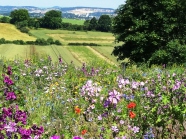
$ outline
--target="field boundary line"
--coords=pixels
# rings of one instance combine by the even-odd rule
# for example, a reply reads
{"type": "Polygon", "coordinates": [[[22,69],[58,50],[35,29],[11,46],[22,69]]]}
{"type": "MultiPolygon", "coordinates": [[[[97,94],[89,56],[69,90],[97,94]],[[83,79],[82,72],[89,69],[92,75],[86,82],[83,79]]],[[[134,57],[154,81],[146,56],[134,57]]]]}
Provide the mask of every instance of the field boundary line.
{"type": "Polygon", "coordinates": [[[96,50],[90,46],[86,46],[87,48],[93,52],[93,53],[107,62],[112,65],[116,65],[115,66],[117,65],[111,60],[103,54],[96,50]]]}
{"type": "Polygon", "coordinates": [[[67,49],[72,55],[75,59],[81,63],[83,63],[83,61],[82,61],[76,56],[75,56],[74,52],[73,52],[68,48],[69,46],[66,47],[67,49]]]}

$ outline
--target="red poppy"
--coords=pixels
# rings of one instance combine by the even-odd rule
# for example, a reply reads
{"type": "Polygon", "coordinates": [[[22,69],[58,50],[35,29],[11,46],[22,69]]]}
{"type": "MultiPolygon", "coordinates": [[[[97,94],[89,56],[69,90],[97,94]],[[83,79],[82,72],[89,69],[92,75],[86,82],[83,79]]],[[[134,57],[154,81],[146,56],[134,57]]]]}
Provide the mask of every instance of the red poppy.
{"type": "Polygon", "coordinates": [[[136,116],[136,114],[134,112],[130,111],[129,114],[130,119],[131,118],[135,118],[136,116]]]}
{"type": "Polygon", "coordinates": [[[75,108],[75,112],[76,114],[80,114],[81,113],[81,109],[77,106],[75,108]]]}
{"type": "Polygon", "coordinates": [[[81,134],[83,135],[87,133],[87,130],[83,129],[85,130],[82,130],[81,134]]]}
{"type": "Polygon", "coordinates": [[[130,102],[127,106],[127,108],[131,109],[129,108],[135,108],[136,107],[136,103],[134,102],[130,102]]]}

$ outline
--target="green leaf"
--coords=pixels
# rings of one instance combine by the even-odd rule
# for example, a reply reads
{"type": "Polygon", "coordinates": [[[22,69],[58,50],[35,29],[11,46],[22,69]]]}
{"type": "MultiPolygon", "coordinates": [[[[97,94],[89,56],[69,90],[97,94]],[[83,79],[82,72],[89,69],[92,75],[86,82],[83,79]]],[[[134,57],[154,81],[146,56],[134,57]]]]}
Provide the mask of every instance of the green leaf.
{"type": "Polygon", "coordinates": [[[164,103],[165,105],[169,103],[170,102],[168,97],[165,95],[163,95],[162,98],[163,105],[164,103]]]}

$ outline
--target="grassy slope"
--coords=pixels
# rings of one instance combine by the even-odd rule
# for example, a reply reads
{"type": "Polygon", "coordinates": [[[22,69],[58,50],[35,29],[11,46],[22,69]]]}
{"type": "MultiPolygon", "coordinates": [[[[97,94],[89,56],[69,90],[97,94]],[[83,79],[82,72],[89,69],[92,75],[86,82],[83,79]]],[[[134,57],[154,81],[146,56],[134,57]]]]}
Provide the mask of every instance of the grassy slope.
{"type": "Polygon", "coordinates": [[[75,24],[79,25],[83,25],[85,20],[71,19],[64,18],[63,17],[62,22],[67,23],[75,24]]]}
{"type": "Polygon", "coordinates": [[[15,26],[10,24],[4,23],[0,23],[0,38],[5,38],[7,40],[22,40],[27,41],[32,40],[36,40],[36,38],[32,36],[30,36],[27,34],[21,32],[17,29],[16,28],[15,26]]]}

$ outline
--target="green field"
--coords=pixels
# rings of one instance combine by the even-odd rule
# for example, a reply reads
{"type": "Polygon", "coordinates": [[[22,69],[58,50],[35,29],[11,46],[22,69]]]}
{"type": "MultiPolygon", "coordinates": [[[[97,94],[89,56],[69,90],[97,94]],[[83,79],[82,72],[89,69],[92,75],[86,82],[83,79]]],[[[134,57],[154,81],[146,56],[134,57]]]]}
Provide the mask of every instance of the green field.
{"type": "Polygon", "coordinates": [[[100,47],[92,46],[92,48],[101,54],[115,63],[118,63],[116,57],[112,55],[111,54],[113,50],[113,47],[104,47],[106,46],[100,47]]]}
{"type": "Polygon", "coordinates": [[[62,43],[63,44],[73,43],[75,42],[84,43],[82,42],[89,43],[94,43],[99,44],[105,46],[113,46],[115,45],[114,41],[114,37],[112,33],[99,32],[87,31],[77,31],[59,30],[53,30],[43,29],[40,29],[36,30],[31,30],[30,33],[34,36],[38,38],[43,38],[47,39],[48,37],[52,37],[52,38],[60,40],[62,43]]]}
{"type": "Polygon", "coordinates": [[[11,60],[18,59],[29,59],[31,58],[33,54],[35,54],[39,56],[39,58],[43,58],[43,56],[45,56],[50,55],[52,59],[53,62],[57,62],[58,60],[58,58],[60,55],[65,63],[70,63],[72,60],[75,65],[79,66],[83,63],[81,63],[76,59],[75,59],[71,53],[66,47],[60,46],[50,45],[52,46],[35,46],[23,45],[7,44],[3,44],[1,45],[0,46],[0,57],[6,57],[6,58],[11,60]]]}
{"type": "Polygon", "coordinates": [[[83,25],[85,20],[74,19],[62,18],[62,22],[67,23],[69,23],[79,25],[83,25]]]}
{"type": "Polygon", "coordinates": [[[21,40],[21,39],[25,41],[28,40],[36,40],[36,38],[42,38],[47,39],[51,37],[55,40],[60,40],[62,44],[62,46],[57,46],[53,45],[49,46],[44,46],[22,45],[6,44],[0,45],[0,55],[1,57],[5,57],[8,59],[12,59],[12,60],[16,58],[26,59],[31,58],[33,54],[36,54],[40,59],[44,56],[50,55],[52,59],[53,62],[57,62],[60,55],[62,57],[63,61],[69,64],[72,60],[74,64],[78,66],[83,65],[81,64],[85,62],[87,63],[95,61],[95,60],[100,61],[105,61],[105,62],[113,65],[118,64],[115,57],[110,55],[113,49],[115,44],[114,42],[114,38],[113,34],[109,33],[99,32],[87,31],[89,32],[81,31],[56,30],[54,30],[42,29],[42,28],[35,30],[30,30],[30,37],[28,34],[22,33],[18,30],[13,25],[9,24],[2,24],[1,22],[0,26],[3,28],[0,31],[0,38],[4,38],[7,40],[21,40]],[[101,46],[92,47],[88,46],[68,46],[68,43],[73,43],[95,43],[101,45],[101,46]]]}

